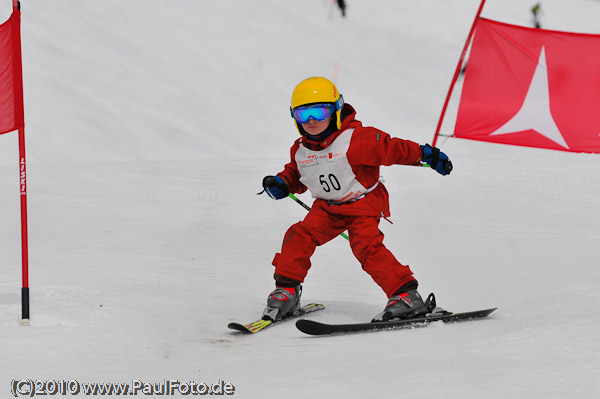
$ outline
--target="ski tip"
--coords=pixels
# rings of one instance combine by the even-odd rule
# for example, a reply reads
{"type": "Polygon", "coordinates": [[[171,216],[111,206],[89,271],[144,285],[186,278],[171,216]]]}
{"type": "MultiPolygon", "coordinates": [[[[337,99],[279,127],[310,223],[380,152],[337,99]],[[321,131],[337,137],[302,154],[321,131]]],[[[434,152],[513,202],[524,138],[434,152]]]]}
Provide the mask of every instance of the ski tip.
{"type": "Polygon", "coordinates": [[[228,328],[234,330],[245,333],[251,333],[245,326],[239,323],[238,323],[233,322],[228,324],[228,328]]]}
{"type": "Polygon", "coordinates": [[[488,316],[499,308],[488,308],[490,309],[485,309],[474,311],[462,312],[454,313],[450,313],[449,316],[451,316],[449,321],[474,319],[483,318],[488,316]]]}
{"type": "Polygon", "coordinates": [[[494,311],[498,309],[497,307],[495,308],[493,308],[487,309],[481,312],[485,315],[483,316],[487,316],[494,312],[494,311]]]}
{"type": "Polygon", "coordinates": [[[299,320],[297,320],[295,324],[298,330],[299,330],[304,333],[309,334],[310,334],[310,329],[306,329],[307,323],[310,327],[310,320],[302,319],[299,320]]]}
{"type": "Polygon", "coordinates": [[[244,325],[239,323],[229,323],[228,328],[245,333],[250,334],[255,333],[273,324],[273,322],[269,320],[258,320],[252,323],[244,325]]]}
{"type": "Polygon", "coordinates": [[[328,325],[311,320],[305,319],[301,319],[296,321],[296,325],[297,329],[306,334],[311,335],[322,335],[328,333],[325,331],[328,325]]]}

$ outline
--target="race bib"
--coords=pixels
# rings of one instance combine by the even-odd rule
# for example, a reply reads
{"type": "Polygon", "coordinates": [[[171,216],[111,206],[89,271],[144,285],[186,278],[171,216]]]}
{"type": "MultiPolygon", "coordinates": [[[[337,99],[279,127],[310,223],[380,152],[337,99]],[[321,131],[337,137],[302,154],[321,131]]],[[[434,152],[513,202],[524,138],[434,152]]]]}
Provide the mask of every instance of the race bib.
{"type": "Polygon", "coordinates": [[[300,175],[300,181],[310,190],[312,197],[337,202],[345,202],[357,199],[368,191],[357,179],[347,159],[347,153],[352,137],[354,129],[345,130],[329,147],[320,151],[313,151],[301,145],[294,156],[300,175]]]}

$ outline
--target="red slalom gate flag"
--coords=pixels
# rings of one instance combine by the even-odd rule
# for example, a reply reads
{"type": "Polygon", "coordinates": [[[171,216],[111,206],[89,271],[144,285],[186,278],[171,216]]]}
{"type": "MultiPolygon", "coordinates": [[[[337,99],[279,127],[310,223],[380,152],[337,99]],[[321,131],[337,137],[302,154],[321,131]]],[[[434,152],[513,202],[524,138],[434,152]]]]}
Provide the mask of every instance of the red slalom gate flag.
{"type": "Polygon", "coordinates": [[[467,66],[455,128],[454,137],[515,145],[576,152],[600,153],[600,35],[571,33],[516,26],[481,18],[478,23],[467,66]]]}
{"type": "Polygon", "coordinates": [[[9,19],[0,26],[0,134],[6,133],[17,129],[24,126],[23,95],[21,60],[20,25],[20,11],[15,9],[9,19]]]}
{"type": "Polygon", "coordinates": [[[27,187],[25,146],[22,70],[21,51],[20,24],[21,13],[19,0],[13,0],[13,12],[8,21],[0,25],[0,135],[18,129],[19,153],[19,169],[21,216],[22,269],[22,325],[29,325],[30,314],[29,309],[28,229],[27,216],[27,187]]]}

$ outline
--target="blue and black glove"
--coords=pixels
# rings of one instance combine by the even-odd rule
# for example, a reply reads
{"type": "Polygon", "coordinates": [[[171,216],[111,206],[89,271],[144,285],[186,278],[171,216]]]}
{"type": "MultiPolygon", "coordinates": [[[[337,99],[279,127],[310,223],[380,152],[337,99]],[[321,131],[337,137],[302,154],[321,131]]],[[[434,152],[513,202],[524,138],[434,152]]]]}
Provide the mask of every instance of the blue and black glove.
{"type": "Polygon", "coordinates": [[[264,177],[262,184],[267,194],[273,199],[278,200],[286,197],[290,194],[289,188],[285,182],[281,177],[277,176],[269,176],[264,177]]]}
{"type": "Polygon", "coordinates": [[[421,145],[422,155],[422,161],[428,164],[431,168],[435,170],[442,175],[446,175],[450,174],[453,168],[452,163],[447,155],[439,150],[438,148],[430,146],[429,143],[425,145],[421,145]]]}

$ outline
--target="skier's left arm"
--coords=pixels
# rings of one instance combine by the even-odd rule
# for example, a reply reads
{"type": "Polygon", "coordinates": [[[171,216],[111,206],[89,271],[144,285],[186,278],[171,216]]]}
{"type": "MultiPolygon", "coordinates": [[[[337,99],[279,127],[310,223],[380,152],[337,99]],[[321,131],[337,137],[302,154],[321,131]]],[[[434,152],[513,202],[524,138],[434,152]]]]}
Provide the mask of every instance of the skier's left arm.
{"type": "Polygon", "coordinates": [[[440,174],[445,175],[452,169],[446,165],[451,164],[449,157],[438,149],[429,145],[421,145],[413,141],[392,137],[388,134],[375,128],[365,128],[353,141],[348,152],[348,158],[358,164],[370,166],[379,166],[383,165],[388,166],[396,164],[405,165],[419,165],[422,161],[427,163],[440,174]]]}

